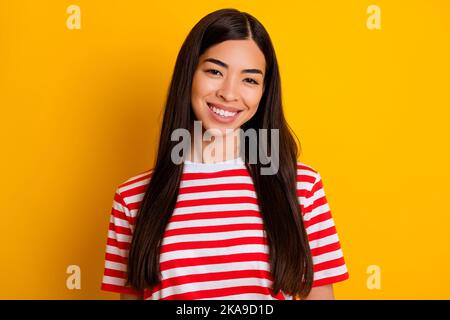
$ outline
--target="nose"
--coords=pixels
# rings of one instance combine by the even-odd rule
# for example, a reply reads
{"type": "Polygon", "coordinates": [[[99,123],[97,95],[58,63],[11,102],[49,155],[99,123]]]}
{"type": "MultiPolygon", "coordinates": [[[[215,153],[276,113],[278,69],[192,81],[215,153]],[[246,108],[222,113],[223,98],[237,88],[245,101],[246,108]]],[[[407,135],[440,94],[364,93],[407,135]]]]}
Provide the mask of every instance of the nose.
{"type": "Polygon", "coordinates": [[[237,82],[233,80],[233,77],[227,77],[222,83],[221,87],[217,90],[217,96],[221,98],[226,101],[236,101],[238,97],[238,87],[236,83],[237,82]]]}

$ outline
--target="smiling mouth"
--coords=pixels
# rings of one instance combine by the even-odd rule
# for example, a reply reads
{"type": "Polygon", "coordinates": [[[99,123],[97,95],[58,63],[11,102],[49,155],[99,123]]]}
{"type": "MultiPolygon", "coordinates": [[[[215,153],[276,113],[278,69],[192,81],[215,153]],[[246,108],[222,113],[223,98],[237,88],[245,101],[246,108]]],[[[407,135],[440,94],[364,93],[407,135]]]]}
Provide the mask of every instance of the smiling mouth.
{"type": "Polygon", "coordinates": [[[233,112],[225,110],[224,110],[210,103],[207,103],[208,106],[210,110],[219,116],[223,118],[230,118],[234,117],[241,112],[243,111],[241,110],[233,112]]]}

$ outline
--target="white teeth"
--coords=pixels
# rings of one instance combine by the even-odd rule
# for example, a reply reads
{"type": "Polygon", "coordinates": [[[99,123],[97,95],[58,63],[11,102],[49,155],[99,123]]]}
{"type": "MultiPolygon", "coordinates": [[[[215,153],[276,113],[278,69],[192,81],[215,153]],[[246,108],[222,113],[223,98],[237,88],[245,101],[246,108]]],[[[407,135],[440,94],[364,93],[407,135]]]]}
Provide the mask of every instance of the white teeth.
{"type": "Polygon", "coordinates": [[[211,105],[211,107],[212,111],[219,115],[223,117],[229,117],[233,116],[238,112],[230,112],[222,109],[216,108],[217,107],[211,105]]]}

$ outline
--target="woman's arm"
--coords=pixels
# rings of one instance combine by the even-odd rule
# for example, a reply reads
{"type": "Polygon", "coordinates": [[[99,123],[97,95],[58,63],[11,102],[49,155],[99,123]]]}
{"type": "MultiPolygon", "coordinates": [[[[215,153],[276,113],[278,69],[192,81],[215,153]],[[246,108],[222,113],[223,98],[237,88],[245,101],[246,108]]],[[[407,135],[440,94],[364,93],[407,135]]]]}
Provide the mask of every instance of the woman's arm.
{"type": "Polygon", "coordinates": [[[131,294],[121,293],[120,296],[120,300],[143,300],[143,296],[142,294],[140,295],[131,294]]]}
{"type": "Polygon", "coordinates": [[[328,285],[327,285],[315,287],[312,288],[308,296],[303,299],[304,300],[335,300],[334,295],[333,288],[332,284],[328,285]]]}

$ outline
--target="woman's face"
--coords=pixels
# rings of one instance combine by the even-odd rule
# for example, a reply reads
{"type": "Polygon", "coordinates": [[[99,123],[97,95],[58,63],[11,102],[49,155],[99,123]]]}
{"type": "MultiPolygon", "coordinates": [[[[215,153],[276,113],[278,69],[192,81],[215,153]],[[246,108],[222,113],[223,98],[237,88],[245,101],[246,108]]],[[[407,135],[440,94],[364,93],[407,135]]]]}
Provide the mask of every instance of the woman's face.
{"type": "Polygon", "coordinates": [[[201,120],[204,129],[219,129],[221,134],[225,134],[227,129],[237,129],[251,118],[256,112],[263,93],[263,84],[266,63],[264,55],[253,40],[228,40],[215,45],[207,49],[200,57],[198,65],[193,78],[192,93],[192,107],[197,120],[201,120]]]}

